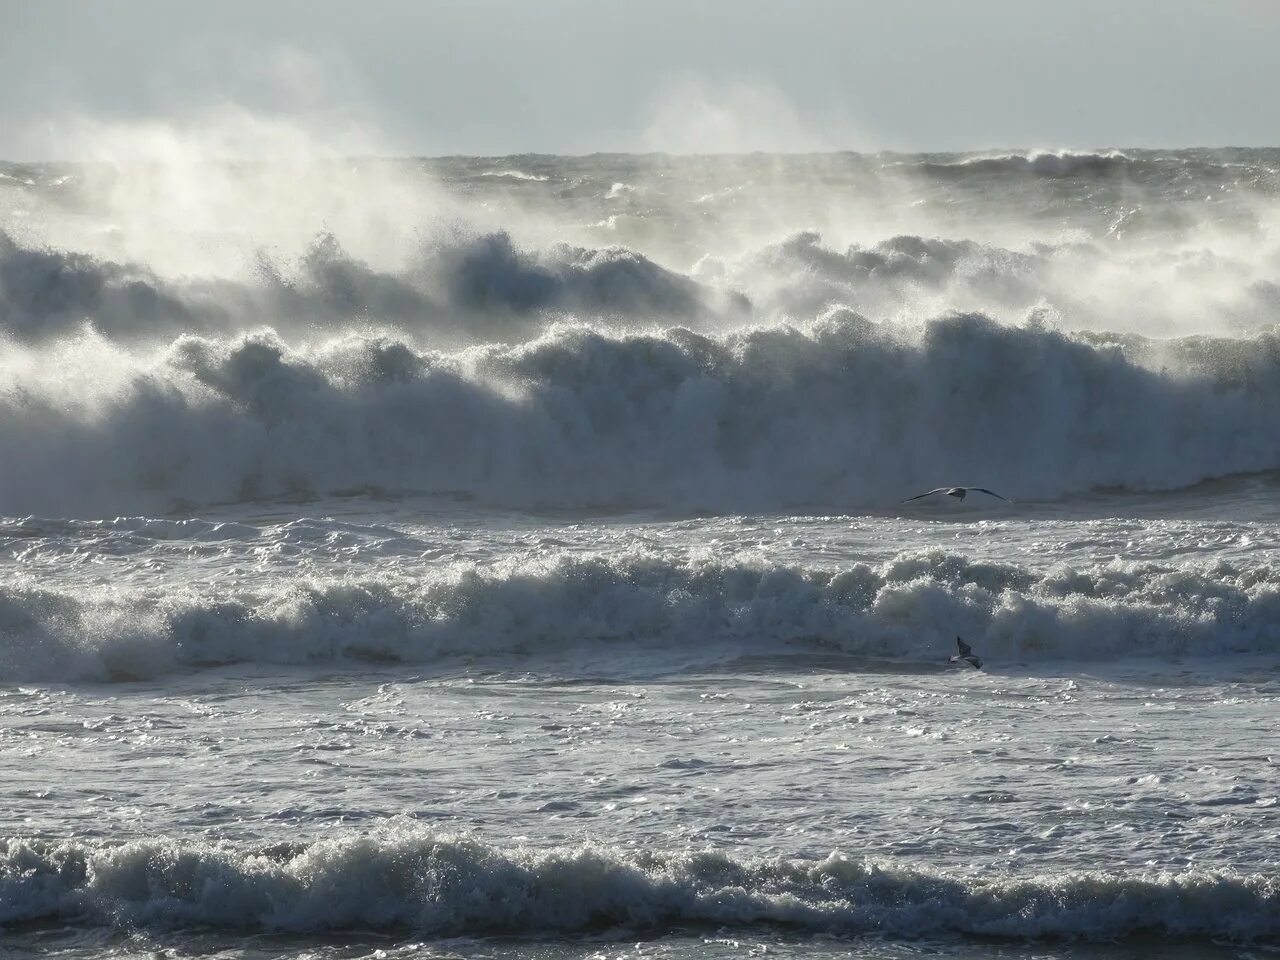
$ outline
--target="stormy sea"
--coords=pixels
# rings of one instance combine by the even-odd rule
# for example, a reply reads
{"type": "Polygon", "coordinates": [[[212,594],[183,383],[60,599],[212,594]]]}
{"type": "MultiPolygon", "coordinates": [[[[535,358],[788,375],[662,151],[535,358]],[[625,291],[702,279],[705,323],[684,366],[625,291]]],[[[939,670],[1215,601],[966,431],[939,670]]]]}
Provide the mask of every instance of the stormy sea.
{"type": "Polygon", "coordinates": [[[804,155],[222,159],[173,150],[146,162],[0,163],[0,952],[23,958],[738,958],[1255,958],[1280,949],[1280,151],[1211,150],[804,155]],[[950,663],[962,636],[983,664],[950,663]],[[959,484],[986,493],[914,495],[959,484]]]}

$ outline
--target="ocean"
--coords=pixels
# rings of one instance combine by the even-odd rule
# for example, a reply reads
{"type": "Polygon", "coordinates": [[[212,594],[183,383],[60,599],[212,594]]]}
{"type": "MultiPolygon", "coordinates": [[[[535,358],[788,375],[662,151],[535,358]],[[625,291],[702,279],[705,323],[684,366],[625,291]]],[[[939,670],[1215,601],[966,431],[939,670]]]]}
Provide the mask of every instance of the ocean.
{"type": "Polygon", "coordinates": [[[5,957],[122,958],[878,958],[1259,958],[1280,948],[1280,150],[671,156],[209,159],[174,150],[152,163],[0,164],[0,942],[5,957]],[[983,658],[983,669],[948,662],[960,636],[983,658]],[[991,495],[906,497],[955,484],[993,489],[991,495]]]}

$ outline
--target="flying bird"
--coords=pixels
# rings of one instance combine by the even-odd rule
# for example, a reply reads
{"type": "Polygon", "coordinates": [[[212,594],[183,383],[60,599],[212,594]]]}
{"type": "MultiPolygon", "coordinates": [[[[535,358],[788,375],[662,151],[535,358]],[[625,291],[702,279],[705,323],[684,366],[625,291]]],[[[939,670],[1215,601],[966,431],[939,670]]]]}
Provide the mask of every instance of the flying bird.
{"type": "Polygon", "coordinates": [[[973,491],[985,494],[1012,503],[1009,499],[995,492],[985,488],[957,486],[955,487],[940,487],[906,499],[900,502],[907,502],[936,494],[943,494],[963,501],[969,491],[973,491]]]}
{"type": "Polygon", "coordinates": [[[959,653],[948,658],[948,662],[953,663],[966,662],[975,669],[981,669],[983,661],[976,655],[965,641],[961,637],[956,638],[959,653]]]}

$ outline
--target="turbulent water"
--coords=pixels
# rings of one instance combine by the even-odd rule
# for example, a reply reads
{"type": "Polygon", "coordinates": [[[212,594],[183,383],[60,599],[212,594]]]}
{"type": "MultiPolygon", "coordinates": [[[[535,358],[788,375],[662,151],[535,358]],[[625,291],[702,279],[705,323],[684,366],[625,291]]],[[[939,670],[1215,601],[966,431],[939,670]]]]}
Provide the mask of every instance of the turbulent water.
{"type": "Polygon", "coordinates": [[[973,155],[627,156],[0,165],[0,945],[13,957],[739,957],[1255,957],[1280,945],[1280,150],[973,155]],[[986,497],[904,499],[952,483],[990,487],[1013,502],[986,497]],[[959,634],[986,660],[982,671],[946,663],[959,634]]]}

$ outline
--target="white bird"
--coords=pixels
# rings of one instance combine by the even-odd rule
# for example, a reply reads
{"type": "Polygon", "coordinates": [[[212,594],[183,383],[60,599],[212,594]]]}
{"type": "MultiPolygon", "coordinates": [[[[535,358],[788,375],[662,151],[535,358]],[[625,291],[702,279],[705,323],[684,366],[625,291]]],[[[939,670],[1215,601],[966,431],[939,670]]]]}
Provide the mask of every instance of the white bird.
{"type": "Polygon", "coordinates": [[[966,662],[975,669],[981,669],[982,665],[982,660],[974,654],[968,644],[964,642],[962,638],[957,637],[958,655],[954,655],[948,658],[948,662],[953,663],[966,662]]]}
{"type": "Polygon", "coordinates": [[[954,487],[940,487],[906,499],[900,502],[907,502],[936,494],[943,494],[963,501],[966,495],[970,491],[980,492],[1011,503],[1014,502],[1007,498],[986,488],[956,486],[954,487]]]}

